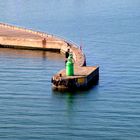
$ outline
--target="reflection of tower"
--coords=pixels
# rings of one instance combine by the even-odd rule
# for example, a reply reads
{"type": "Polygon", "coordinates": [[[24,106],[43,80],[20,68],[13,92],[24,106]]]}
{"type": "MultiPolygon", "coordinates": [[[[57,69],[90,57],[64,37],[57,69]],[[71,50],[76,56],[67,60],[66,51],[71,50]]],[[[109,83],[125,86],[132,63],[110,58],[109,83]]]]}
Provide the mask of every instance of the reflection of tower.
{"type": "Polygon", "coordinates": [[[46,51],[43,51],[42,53],[42,57],[45,61],[47,57],[46,56],[46,51]]]}
{"type": "MultiPolygon", "coordinates": [[[[42,44],[43,48],[46,48],[46,39],[45,37],[42,41],[42,44]]],[[[43,57],[43,59],[46,59],[46,52],[44,50],[42,55],[43,57]]]]}
{"type": "Polygon", "coordinates": [[[42,41],[42,44],[43,48],[46,48],[46,39],[45,37],[42,41]]]}
{"type": "Polygon", "coordinates": [[[75,122],[76,115],[75,106],[75,102],[74,101],[75,97],[74,93],[67,93],[67,106],[66,110],[67,108],[66,113],[66,125],[65,123],[66,126],[64,127],[68,128],[68,133],[72,133],[72,131],[74,127],[76,124],[75,125],[76,120],[75,122]]]}
{"type": "Polygon", "coordinates": [[[72,116],[71,116],[73,113],[74,99],[74,94],[72,93],[67,93],[67,113],[68,117],[70,120],[68,121],[70,121],[72,116]]]}

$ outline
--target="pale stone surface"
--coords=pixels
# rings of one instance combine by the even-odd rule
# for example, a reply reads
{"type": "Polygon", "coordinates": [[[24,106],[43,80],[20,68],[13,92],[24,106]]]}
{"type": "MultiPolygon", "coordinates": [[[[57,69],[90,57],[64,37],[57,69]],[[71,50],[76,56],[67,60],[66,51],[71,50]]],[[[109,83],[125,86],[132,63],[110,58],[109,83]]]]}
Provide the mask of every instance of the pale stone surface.
{"type": "Polygon", "coordinates": [[[23,28],[10,25],[4,23],[0,23],[0,45],[10,46],[15,46],[19,48],[21,47],[22,49],[23,47],[26,49],[30,48],[35,49],[57,49],[61,51],[59,52],[65,53],[69,47],[70,49],[73,54],[73,56],[75,61],[75,65],[79,66],[83,66],[85,61],[85,57],[82,51],[77,46],[62,39],[49,34],[43,33],[44,32],[39,32],[23,28]],[[45,39],[45,42],[42,41],[45,39]]]}

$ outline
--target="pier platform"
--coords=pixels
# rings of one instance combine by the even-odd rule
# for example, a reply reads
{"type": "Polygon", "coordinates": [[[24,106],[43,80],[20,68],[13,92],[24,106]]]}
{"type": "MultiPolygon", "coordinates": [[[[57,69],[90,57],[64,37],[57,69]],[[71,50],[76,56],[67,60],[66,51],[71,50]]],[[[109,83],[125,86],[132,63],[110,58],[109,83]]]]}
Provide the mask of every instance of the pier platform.
{"type": "Polygon", "coordinates": [[[81,89],[79,88],[83,89],[83,88],[85,89],[97,83],[99,78],[99,67],[95,66],[84,66],[82,67],[75,67],[74,70],[74,75],[72,76],[66,76],[66,69],[64,69],[62,70],[52,77],[53,88],[57,90],[59,89],[64,90],[62,89],[66,90],[64,89],[69,90],[81,89]]]}
{"type": "Polygon", "coordinates": [[[77,44],[76,46],[76,44],[56,36],[42,32],[32,30],[7,24],[3,23],[0,23],[0,47],[3,48],[7,48],[28,49],[36,50],[51,51],[56,51],[65,54],[65,53],[69,48],[73,55],[74,63],[74,76],[66,76],[65,69],[52,76],[52,84],[53,88],[60,89],[72,89],[83,88],[87,87],[91,84],[93,84],[97,82],[99,78],[99,67],[97,66],[86,66],[86,60],[85,56],[83,52],[77,44]]]}

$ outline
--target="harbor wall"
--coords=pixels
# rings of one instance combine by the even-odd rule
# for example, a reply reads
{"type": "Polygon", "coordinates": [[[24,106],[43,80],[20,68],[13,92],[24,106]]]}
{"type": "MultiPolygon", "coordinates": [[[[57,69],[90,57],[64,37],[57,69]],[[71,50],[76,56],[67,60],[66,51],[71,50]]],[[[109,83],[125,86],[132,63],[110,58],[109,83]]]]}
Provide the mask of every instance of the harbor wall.
{"type": "Polygon", "coordinates": [[[84,53],[78,48],[80,47],[75,44],[70,42],[56,36],[52,35],[37,31],[35,31],[28,29],[15,26],[3,23],[0,23],[0,31],[2,30],[5,33],[0,32],[0,43],[0,47],[6,47],[26,49],[32,49],[49,50],[57,50],[61,52],[61,53],[65,53],[69,47],[73,54],[75,65],[80,66],[81,66],[85,65],[85,61],[86,61],[84,53]],[[45,38],[45,43],[44,41],[45,38]]]}

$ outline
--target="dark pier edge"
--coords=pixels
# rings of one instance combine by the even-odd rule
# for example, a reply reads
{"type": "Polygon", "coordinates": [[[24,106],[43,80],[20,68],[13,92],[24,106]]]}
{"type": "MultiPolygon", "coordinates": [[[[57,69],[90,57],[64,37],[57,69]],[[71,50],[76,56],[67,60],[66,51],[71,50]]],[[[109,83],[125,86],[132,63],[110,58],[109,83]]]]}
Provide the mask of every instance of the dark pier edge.
{"type": "Polygon", "coordinates": [[[18,46],[14,45],[16,46],[12,45],[13,46],[9,45],[1,45],[0,43],[0,48],[9,48],[23,50],[27,50],[40,51],[47,51],[60,53],[60,49],[50,48],[37,48],[39,47],[34,48],[29,46],[18,46]]]}

